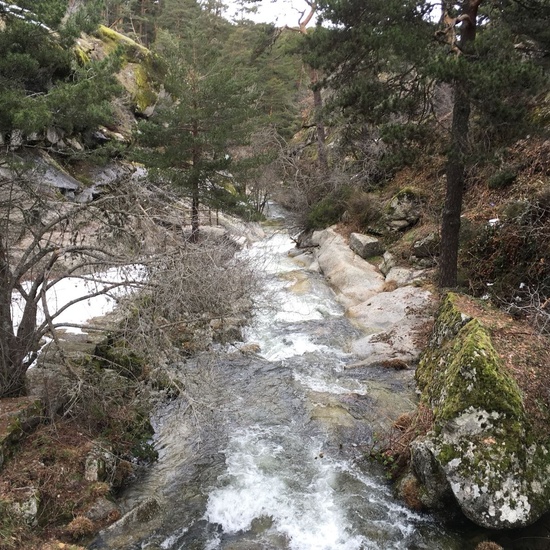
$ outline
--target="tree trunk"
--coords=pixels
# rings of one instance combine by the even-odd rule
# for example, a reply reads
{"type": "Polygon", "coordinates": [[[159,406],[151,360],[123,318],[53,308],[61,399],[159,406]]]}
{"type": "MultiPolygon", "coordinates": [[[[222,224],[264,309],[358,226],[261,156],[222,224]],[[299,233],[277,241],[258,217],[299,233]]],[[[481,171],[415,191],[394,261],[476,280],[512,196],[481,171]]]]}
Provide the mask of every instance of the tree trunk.
{"type": "MultiPolygon", "coordinates": [[[[446,195],[441,228],[441,250],[438,282],[440,287],[457,287],[460,221],[465,181],[465,170],[468,147],[469,122],[471,107],[469,86],[467,80],[455,81],[454,88],[454,99],[450,151],[448,155],[446,174],[447,178],[446,195]]],[[[461,17],[455,19],[455,24],[461,22],[458,55],[468,55],[475,41],[478,9],[482,0],[465,0],[462,9],[461,17]]]]}
{"type": "Polygon", "coordinates": [[[199,188],[198,181],[194,181],[192,185],[192,194],[191,217],[191,234],[190,238],[191,242],[198,242],[200,224],[199,217],[200,200],[199,199],[199,188]]]}
{"type": "MultiPolygon", "coordinates": [[[[309,67],[310,82],[312,87],[314,110],[314,121],[316,128],[316,137],[318,153],[318,162],[321,169],[325,171],[328,169],[328,163],[326,149],[326,132],[322,117],[322,113],[323,103],[321,91],[317,87],[319,76],[317,71],[314,67],[309,67]]],[[[307,26],[313,17],[317,9],[317,2],[314,0],[305,0],[309,8],[309,12],[306,16],[302,16],[299,22],[299,31],[302,35],[307,36],[307,26]]]]}
{"type": "MultiPolygon", "coordinates": [[[[191,242],[198,242],[200,219],[199,221],[200,198],[200,178],[199,171],[201,159],[201,151],[199,146],[195,145],[192,152],[192,164],[191,187],[192,200],[191,209],[191,234],[190,238],[191,242]]],[[[195,139],[198,139],[199,133],[199,128],[198,123],[194,123],[192,132],[195,139]]]]}
{"type": "Polygon", "coordinates": [[[457,283],[459,236],[463,196],[465,181],[465,161],[468,138],[470,103],[467,90],[463,90],[463,85],[457,84],[454,91],[453,117],[451,135],[451,148],[449,153],[446,171],[447,182],[445,203],[442,217],[441,232],[441,251],[439,269],[439,287],[455,287],[457,283]]]}
{"type": "MultiPolygon", "coordinates": [[[[12,320],[11,305],[13,286],[8,266],[7,253],[4,245],[0,241],[0,398],[20,395],[24,392],[26,367],[24,360],[27,353],[27,341],[15,335],[12,320]]],[[[30,318],[28,313],[25,318],[30,318]]]]}

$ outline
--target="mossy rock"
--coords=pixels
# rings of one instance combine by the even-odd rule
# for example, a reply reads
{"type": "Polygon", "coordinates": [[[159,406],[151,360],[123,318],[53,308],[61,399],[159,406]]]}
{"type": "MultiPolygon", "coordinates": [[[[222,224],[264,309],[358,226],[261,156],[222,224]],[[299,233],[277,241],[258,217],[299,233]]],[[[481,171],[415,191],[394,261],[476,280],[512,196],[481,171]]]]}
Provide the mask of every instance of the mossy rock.
{"type": "Polygon", "coordinates": [[[151,51],[147,48],[139,44],[130,38],[110,28],[100,24],[98,28],[97,33],[104,43],[105,43],[109,46],[111,53],[120,47],[122,48],[128,61],[135,62],[140,62],[146,59],[152,55],[151,51]]]}
{"type": "MultiPolygon", "coordinates": [[[[472,319],[458,331],[455,337],[423,357],[419,366],[417,376],[425,381],[429,379],[423,397],[434,410],[436,425],[442,425],[447,421],[453,419],[463,411],[472,407],[506,414],[518,420],[524,420],[522,401],[519,389],[516,384],[506,372],[492,344],[488,332],[476,319],[472,319]],[[429,371],[429,377],[423,371],[429,371]]],[[[450,331],[454,330],[463,319],[451,319],[450,331]]]]}
{"type": "Polygon", "coordinates": [[[97,33],[109,53],[116,53],[122,56],[123,64],[117,75],[118,80],[131,96],[135,111],[141,114],[149,114],[157,100],[158,94],[157,84],[158,64],[158,59],[150,50],[124,35],[104,26],[99,26],[97,33]]]}
{"type": "Polygon", "coordinates": [[[416,380],[419,387],[422,391],[432,382],[442,358],[440,356],[445,345],[456,336],[463,326],[471,320],[470,316],[462,311],[457,305],[458,299],[458,295],[449,292],[443,301],[436,315],[436,318],[428,348],[424,352],[416,372],[416,380]]]}
{"type": "MultiPolygon", "coordinates": [[[[444,300],[438,314],[429,346],[421,358],[416,377],[422,392],[422,400],[434,411],[434,427],[426,437],[412,445],[413,465],[417,476],[425,486],[449,487],[462,512],[476,523],[485,527],[498,529],[520,527],[532,523],[549,509],[550,487],[550,453],[547,445],[537,443],[524,410],[522,395],[517,385],[505,368],[492,343],[490,333],[478,319],[474,319],[461,308],[461,297],[451,293],[444,300]],[[442,475],[446,478],[445,484],[435,477],[442,475]],[[432,459],[426,459],[427,451],[432,459]]],[[[436,499],[432,498],[428,505],[437,507],[436,499]]],[[[446,495],[442,490],[431,494],[446,495]]]]}
{"type": "Polygon", "coordinates": [[[41,400],[33,396],[25,397],[6,398],[0,399],[0,469],[6,458],[12,455],[17,445],[25,435],[33,431],[39,423],[43,420],[44,410],[44,406],[41,400]]]}

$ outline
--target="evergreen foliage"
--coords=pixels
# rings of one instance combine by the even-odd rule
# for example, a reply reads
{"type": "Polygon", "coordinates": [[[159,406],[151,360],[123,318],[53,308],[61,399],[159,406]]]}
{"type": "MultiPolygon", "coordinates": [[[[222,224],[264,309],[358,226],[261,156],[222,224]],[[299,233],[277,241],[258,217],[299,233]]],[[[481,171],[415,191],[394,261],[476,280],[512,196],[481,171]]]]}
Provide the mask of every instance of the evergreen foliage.
{"type": "Polygon", "coordinates": [[[429,17],[432,6],[422,0],[369,2],[368,6],[357,0],[320,0],[323,18],[333,26],[319,27],[307,42],[311,63],[322,67],[328,73],[324,84],[335,91],[332,107],[348,122],[348,144],[356,145],[349,136],[370,134],[374,140],[381,140],[379,159],[401,158],[404,163],[411,156],[403,153],[427,134],[421,129],[434,111],[434,90],[441,84],[450,85],[454,93],[452,126],[447,136],[447,196],[443,212],[440,284],[451,287],[456,284],[460,216],[467,165],[491,155],[491,149],[502,146],[533,130],[532,101],[547,82],[547,76],[542,68],[548,37],[539,18],[548,11],[548,1],[486,3],[481,0],[467,0],[443,5],[444,12],[438,25],[429,17]]]}
{"type": "Polygon", "coordinates": [[[221,21],[212,26],[212,15],[204,10],[194,1],[174,4],[174,9],[183,10],[177,19],[170,18],[170,30],[159,31],[155,49],[164,61],[164,83],[168,98],[158,105],[154,117],[139,124],[139,159],[155,171],[160,179],[170,182],[189,196],[192,202],[192,238],[196,238],[199,228],[199,206],[204,203],[217,207],[217,198],[225,194],[219,191],[224,184],[231,181],[228,171],[231,164],[230,148],[247,141],[249,132],[247,126],[254,104],[254,93],[246,77],[225,53],[221,39],[228,26],[227,22],[221,21]]]}
{"type": "Polygon", "coordinates": [[[98,13],[94,8],[94,3],[89,4],[81,11],[65,17],[68,2],[60,0],[43,0],[39,2],[22,2],[16,6],[25,9],[23,16],[17,17],[9,13],[4,14],[5,26],[0,32],[0,51],[4,52],[0,60],[0,133],[5,135],[17,130],[25,135],[43,132],[52,125],[69,133],[92,130],[109,120],[111,112],[110,101],[119,89],[112,75],[117,66],[115,61],[91,62],[85,67],[78,67],[72,48],[75,40],[82,30],[88,30],[97,24],[98,13]]]}

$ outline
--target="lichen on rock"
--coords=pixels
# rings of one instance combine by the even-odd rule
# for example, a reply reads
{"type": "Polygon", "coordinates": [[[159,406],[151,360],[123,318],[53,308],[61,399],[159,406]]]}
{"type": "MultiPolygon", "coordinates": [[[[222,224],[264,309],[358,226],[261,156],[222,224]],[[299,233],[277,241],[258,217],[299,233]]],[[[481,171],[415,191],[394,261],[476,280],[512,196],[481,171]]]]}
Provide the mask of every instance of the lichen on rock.
{"type": "Polygon", "coordinates": [[[412,468],[424,488],[421,499],[426,506],[436,508],[447,500],[450,492],[465,515],[477,524],[491,528],[512,528],[530,524],[548,510],[550,460],[546,446],[535,438],[523,407],[522,394],[492,345],[490,333],[479,320],[473,319],[460,308],[458,295],[448,294],[439,311],[430,344],[420,362],[416,375],[424,403],[434,410],[434,425],[432,431],[412,445],[412,468]]]}

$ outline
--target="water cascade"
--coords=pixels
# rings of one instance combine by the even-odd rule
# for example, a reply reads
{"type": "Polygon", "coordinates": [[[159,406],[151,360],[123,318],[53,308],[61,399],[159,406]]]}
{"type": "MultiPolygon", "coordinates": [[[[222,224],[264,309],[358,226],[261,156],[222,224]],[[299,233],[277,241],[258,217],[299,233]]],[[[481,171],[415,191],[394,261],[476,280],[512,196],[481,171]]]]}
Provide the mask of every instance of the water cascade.
{"type": "Polygon", "coordinates": [[[245,353],[234,348],[188,360],[177,368],[185,390],[183,397],[160,408],[154,419],[159,460],[124,496],[123,507],[134,512],[107,531],[94,543],[93,548],[230,550],[273,549],[312,550],[463,549],[460,533],[447,531],[430,515],[413,512],[396,500],[380,466],[365,458],[373,444],[376,432],[401,412],[411,410],[414,391],[411,373],[378,369],[345,369],[354,359],[348,342],[361,335],[348,319],[321,275],[309,271],[287,254],[294,244],[282,228],[271,228],[268,236],[245,251],[266,274],[266,290],[258,312],[247,331],[245,346],[258,345],[259,353],[245,353]]]}

